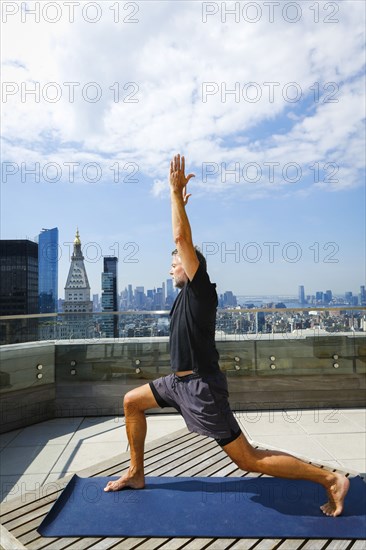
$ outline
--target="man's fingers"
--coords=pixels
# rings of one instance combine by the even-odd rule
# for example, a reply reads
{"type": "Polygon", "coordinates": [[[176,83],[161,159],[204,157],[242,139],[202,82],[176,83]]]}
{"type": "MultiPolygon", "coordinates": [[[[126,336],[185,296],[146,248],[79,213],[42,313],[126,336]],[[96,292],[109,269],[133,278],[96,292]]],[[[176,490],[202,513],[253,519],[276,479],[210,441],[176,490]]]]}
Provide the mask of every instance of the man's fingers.
{"type": "Polygon", "coordinates": [[[195,177],[195,174],[190,174],[186,177],[184,176],[185,170],[185,158],[184,156],[180,157],[180,154],[178,154],[173,157],[173,160],[171,160],[170,167],[170,175],[174,172],[180,172],[186,180],[186,184],[193,177],[195,177]]]}

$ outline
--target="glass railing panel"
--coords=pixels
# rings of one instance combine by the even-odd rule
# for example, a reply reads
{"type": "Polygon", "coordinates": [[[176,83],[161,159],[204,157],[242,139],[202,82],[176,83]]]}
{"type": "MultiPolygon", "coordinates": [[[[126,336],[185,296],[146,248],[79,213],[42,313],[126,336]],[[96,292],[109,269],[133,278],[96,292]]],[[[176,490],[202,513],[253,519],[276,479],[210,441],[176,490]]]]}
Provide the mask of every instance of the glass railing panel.
{"type": "Polygon", "coordinates": [[[298,338],[281,338],[274,340],[261,340],[257,342],[257,366],[256,373],[260,375],[276,375],[285,374],[289,375],[306,374],[323,374],[352,373],[354,362],[354,337],[332,335],[334,336],[325,336],[298,338]]]}
{"type": "Polygon", "coordinates": [[[50,343],[35,343],[33,344],[24,344],[16,346],[8,346],[0,348],[0,358],[1,362],[0,375],[0,393],[6,393],[31,388],[35,388],[55,383],[55,367],[54,358],[55,354],[54,345],[50,343]]]}
{"type": "Polygon", "coordinates": [[[220,356],[220,360],[219,361],[221,370],[225,372],[227,376],[234,379],[240,377],[254,375],[256,371],[256,346],[255,341],[245,340],[239,341],[235,339],[231,340],[227,339],[225,340],[218,340],[216,343],[220,356]]]}
{"type": "Polygon", "coordinates": [[[354,345],[355,349],[354,348],[355,362],[355,371],[360,374],[366,374],[366,338],[361,338],[354,341],[354,345]]]}
{"type": "Polygon", "coordinates": [[[78,381],[121,381],[126,384],[137,380],[148,381],[171,372],[168,339],[163,337],[157,341],[140,341],[136,339],[122,343],[74,344],[65,344],[59,343],[56,347],[57,381],[63,382],[78,381]]]}

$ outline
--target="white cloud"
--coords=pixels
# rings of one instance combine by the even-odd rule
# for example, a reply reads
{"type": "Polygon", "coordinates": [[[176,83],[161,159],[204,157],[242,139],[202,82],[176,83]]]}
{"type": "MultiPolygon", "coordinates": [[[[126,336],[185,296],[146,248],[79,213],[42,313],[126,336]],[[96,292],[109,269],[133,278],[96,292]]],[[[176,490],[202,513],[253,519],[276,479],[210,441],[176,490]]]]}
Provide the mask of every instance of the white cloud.
{"type": "Polygon", "coordinates": [[[153,196],[158,197],[164,193],[165,192],[166,192],[168,185],[167,186],[167,181],[161,180],[154,180],[152,191],[153,196]]]}
{"type": "MultiPolygon", "coordinates": [[[[202,23],[200,2],[144,2],[139,4],[138,23],[113,23],[113,3],[103,2],[103,18],[97,24],[88,23],[76,16],[72,25],[64,18],[56,24],[21,22],[14,17],[4,26],[4,81],[31,86],[32,81],[40,81],[40,102],[36,103],[30,94],[23,103],[19,93],[9,97],[3,108],[4,158],[18,163],[39,160],[43,162],[98,162],[107,167],[115,160],[137,163],[141,171],[153,179],[152,194],[158,197],[163,191],[169,157],[176,151],[185,151],[189,162],[199,168],[202,162],[224,163],[279,162],[281,166],[294,161],[303,167],[314,161],[343,163],[345,179],[329,186],[331,190],[359,184],[359,171],[364,165],[361,153],[363,145],[364,81],[359,75],[363,64],[363,8],[360,2],[343,2],[337,17],[340,22],[324,24],[321,19],[330,12],[320,14],[320,23],[314,23],[313,13],[303,9],[303,19],[293,25],[279,18],[272,24],[263,19],[256,24],[235,23],[232,18],[224,25],[219,18],[209,18],[206,24],[202,23]],[[296,82],[303,94],[313,96],[315,83],[319,83],[320,90],[331,81],[339,84],[338,103],[311,102],[309,110],[303,111],[300,103],[287,102],[282,94],[295,92],[290,82],[296,82]],[[273,135],[272,126],[261,130],[261,124],[267,124],[285,114],[291,126],[281,134],[273,135]],[[61,100],[53,103],[42,98],[49,82],[57,82],[62,92],[61,100]],[[263,97],[257,102],[245,101],[245,83],[257,82],[263,97]],[[215,94],[202,101],[202,85],[214,82],[215,94]],[[95,103],[85,100],[86,94],[102,91],[101,99],[95,103]],[[77,82],[74,102],[68,101],[70,86],[66,82],[77,82]],[[222,97],[220,93],[236,87],[240,90],[237,103],[232,93],[222,97]],[[269,101],[269,81],[274,83],[274,102],[269,101]],[[120,101],[114,100],[118,81],[120,101]],[[257,127],[259,132],[254,139],[250,137],[257,127]]],[[[254,189],[251,182],[240,181],[248,187],[248,196],[257,196],[268,189],[287,187],[286,182],[279,176],[275,182],[260,182],[254,189]]],[[[230,182],[211,178],[201,189],[229,190],[230,182]]],[[[128,11],[120,13],[120,20],[129,16],[128,11]]]]}

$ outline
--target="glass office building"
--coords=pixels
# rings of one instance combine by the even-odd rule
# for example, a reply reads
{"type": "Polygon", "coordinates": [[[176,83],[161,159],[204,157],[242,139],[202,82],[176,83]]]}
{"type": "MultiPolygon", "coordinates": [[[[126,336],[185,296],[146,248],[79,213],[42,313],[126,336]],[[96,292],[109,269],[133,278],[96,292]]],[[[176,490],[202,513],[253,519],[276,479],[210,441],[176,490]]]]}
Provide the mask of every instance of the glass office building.
{"type": "MultiPolygon", "coordinates": [[[[0,245],[0,316],[39,314],[38,298],[38,244],[28,240],[1,240],[0,245]]],[[[20,319],[10,325],[5,321],[0,321],[0,343],[12,343],[33,341],[38,339],[38,321],[34,319],[20,319]]]]}
{"type": "MultiPolygon", "coordinates": [[[[109,311],[114,312],[118,311],[117,273],[118,257],[107,256],[103,258],[104,269],[102,276],[102,311],[105,312],[109,311]]],[[[118,328],[118,315],[105,315],[103,318],[103,330],[106,337],[118,337],[119,333],[118,328]]]]}
{"type": "Polygon", "coordinates": [[[58,258],[59,254],[58,237],[58,227],[51,229],[43,229],[39,235],[38,242],[39,283],[38,289],[39,299],[39,309],[40,313],[53,313],[57,312],[58,302],[58,258]]]}

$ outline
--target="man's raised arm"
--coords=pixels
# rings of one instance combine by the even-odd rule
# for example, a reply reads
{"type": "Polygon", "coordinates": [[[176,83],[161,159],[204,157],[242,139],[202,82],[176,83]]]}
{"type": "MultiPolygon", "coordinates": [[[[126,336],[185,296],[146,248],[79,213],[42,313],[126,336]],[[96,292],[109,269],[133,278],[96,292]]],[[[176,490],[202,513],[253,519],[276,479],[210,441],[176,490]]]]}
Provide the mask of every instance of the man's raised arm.
{"type": "Polygon", "coordinates": [[[173,238],[177,248],[179,256],[181,259],[183,268],[189,279],[192,280],[199,266],[199,262],[193,244],[190,224],[186,212],[185,207],[190,196],[186,191],[186,187],[190,179],[195,176],[192,173],[185,177],[185,157],[178,154],[173,159],[170,164],[170,184],[171,198],[173,238]]]}

